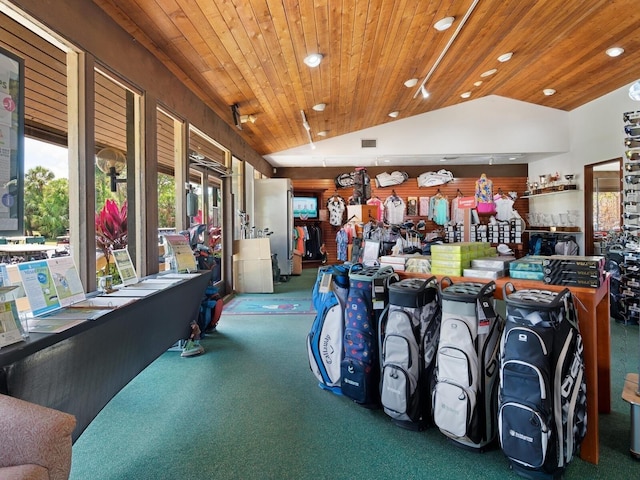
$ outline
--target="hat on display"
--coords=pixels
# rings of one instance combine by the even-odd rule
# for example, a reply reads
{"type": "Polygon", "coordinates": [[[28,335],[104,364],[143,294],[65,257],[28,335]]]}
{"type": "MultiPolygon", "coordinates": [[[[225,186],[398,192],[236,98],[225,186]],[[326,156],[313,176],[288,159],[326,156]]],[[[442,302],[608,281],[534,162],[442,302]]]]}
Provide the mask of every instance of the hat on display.
{"type": "Polygon", "coordinates": [[[501,255],[512,255],[513,253],[513,251],[508,245],[504,244],[500,244],[497,248],[497,252],[501,255]]]}

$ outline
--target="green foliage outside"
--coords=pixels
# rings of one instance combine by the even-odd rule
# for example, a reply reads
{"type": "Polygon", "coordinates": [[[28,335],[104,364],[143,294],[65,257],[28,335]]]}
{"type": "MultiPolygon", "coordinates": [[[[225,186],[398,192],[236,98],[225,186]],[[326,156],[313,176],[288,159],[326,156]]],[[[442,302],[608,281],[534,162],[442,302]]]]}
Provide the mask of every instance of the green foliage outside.
{"type": "MultiPolygon", "coordinates": [[[[37,166],[26,172],[24,186],[24,223],[26,235],[33,235],[37,232],[48,240],[54,240],[59,236],[65,235],[69,228],[69,187],[67,178],[56,178],[53,172],[41,166],[37,166]]],[[[174,177],[162,174],[158,174],[158,209],[160,227],[173,227],[175,223],[175,188],[174,177]]],[[[109,178],[100,171],[96,171],[95,183],[96,187],[96,212],[100,211],[105,205],[107,200],[113,200],[119,205],[123,205],[126,201],[126,189],[124,185],[120,185],[117,192],[110,192],[109,178]]]]}
{"type": "Polygon", "coordinates": [[[175,227],[176,223],[175,212],[175,181],[174,177],[164,174],[158,173],[158,227],[163,228],[170,228],[175,227]]]}
{"type": "Polygon", "coordinates": [[[25,175],[24,200],[24,227],[26,235],[34,235],[34,231],[48,238],[53,238],[66,233],[69,225],[69,212],[68,183],[67,179],[55,179],[54,173],[43,167],[39,166],[29,170],[25,175]]]}

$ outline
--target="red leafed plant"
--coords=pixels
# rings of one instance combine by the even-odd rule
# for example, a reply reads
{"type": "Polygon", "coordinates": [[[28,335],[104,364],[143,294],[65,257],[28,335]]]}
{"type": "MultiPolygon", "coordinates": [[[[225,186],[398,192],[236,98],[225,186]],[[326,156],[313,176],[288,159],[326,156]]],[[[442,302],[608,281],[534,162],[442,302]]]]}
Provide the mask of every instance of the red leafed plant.
{"type": "Polygon", "coordinates": [[[110,258],[113,250],[123,249],[127,247],[127,201],[120,208],[114,200],[107,199],[103,208],[95,215],[96,245],[103,252],[106,262],[105,272],[110,274],[110,258]]]}

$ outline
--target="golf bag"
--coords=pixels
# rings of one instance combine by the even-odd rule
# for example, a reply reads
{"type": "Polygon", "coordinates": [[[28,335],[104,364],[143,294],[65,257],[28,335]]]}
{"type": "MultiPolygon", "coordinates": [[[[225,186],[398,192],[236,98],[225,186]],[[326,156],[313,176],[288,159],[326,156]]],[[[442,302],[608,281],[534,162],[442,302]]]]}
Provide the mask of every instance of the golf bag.
{"type": "Polygon", "coordinates": [[[221,316],[224,305],[224,302],[216,287],[210,285],[207,286],[199,309],[199,313],[197,322],[201,332],[201,337],[206,332],[212,331],[216,328],[221,316]]]}
{"type": "Polygon", "coordinates": [[[586,433],[586,390],[583,357],[583,345],[577,322],[577,315],[571,293],[567,288],[559,292],[540,290],[525,290],[515,291],[512,284],[508,283],[504,287],[504,297],[507,308],[507,319],[501,342],[500,384],[498,425],[501,447],[516,472],[528,478],[559,478],[575,454],[586,433]]]}
{"type": "Polygon", "coordinates": [[[387,302],[387,286],[389,282],[399,280],[392,267],[365,267],[355,264],[351,269],[349,274],[350,286],[345,310],[344,353],[341,365],[342,393],[356,402],[369,408],[379,408],[380,400],[379,384],[380,376],[379,358],[377,340],[377,327],[379,316],[387,302]]]}
{"type": "Polygon", "coordinates": [[[431,404],[429,391],[440,326],[441,313],[436,277],[425,279],[409,278],[389,285],[389,304],[382,316],[378,328],[378,343],[381,349],[380,361],[381,367],[381,403],[385,412],[398,425],[404,428],[415,430],[421,430],[429,425],[431,416],[431,404]]]}
{"type": "Polygon", "coordinates": [[[503,328],[503,320],[495,313],[493,294],[496,288],[495,282],[482,283],[466,282],[454,284],[446,277],[441,280],[442,317],[432,392],[434,422],[441,432],[458,444],[480,451],[496,439],[497,431],[498,375],[500,336],[503,328]],[[444,282],[449,284],[443,289],[444,282]]]}
{"type": "Polygon", "coordinates": [[[312,291],[312,299],[316,314],[307,338],[307,343],[310,369],[319,381],[319,387],[341,395],[341,376],[340,372],[343,347],[344,323],[344,313],[349,287],[349,266],[345,264],[329,266],[319,268],[317,278],[312,291]]]}

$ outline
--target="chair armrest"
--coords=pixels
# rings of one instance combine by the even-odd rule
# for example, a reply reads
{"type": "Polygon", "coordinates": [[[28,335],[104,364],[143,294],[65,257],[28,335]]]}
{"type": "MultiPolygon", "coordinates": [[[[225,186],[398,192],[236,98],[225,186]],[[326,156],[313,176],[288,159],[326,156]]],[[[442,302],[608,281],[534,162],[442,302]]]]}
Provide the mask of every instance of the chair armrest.
{"type": "Polygon", "coordinates": [[[73,415],[8,396],[0,395],[0,458],[0,467],[30,464],[35,464],[47,468],[51,480],[68,478],[71,466],[72,433],[77,422],[73,415]]]}

